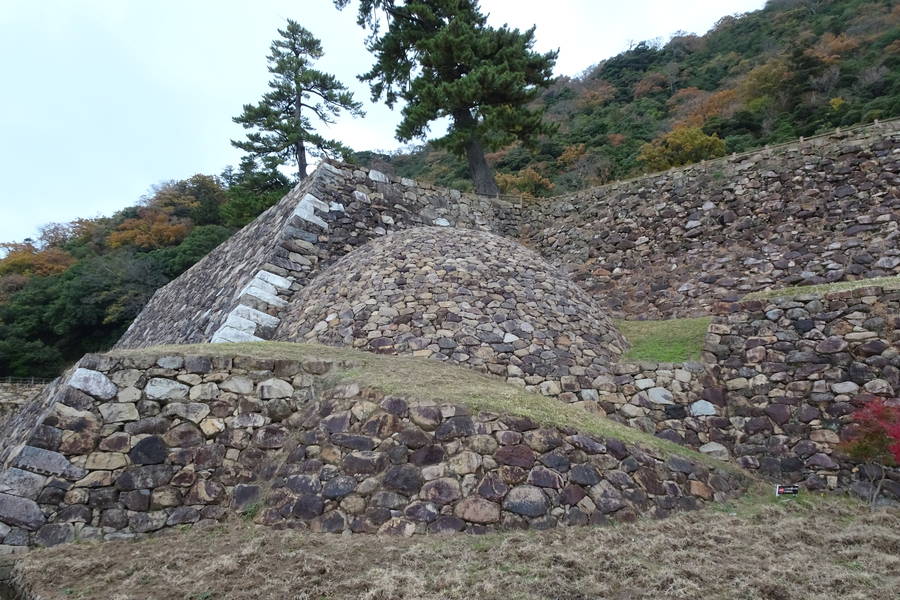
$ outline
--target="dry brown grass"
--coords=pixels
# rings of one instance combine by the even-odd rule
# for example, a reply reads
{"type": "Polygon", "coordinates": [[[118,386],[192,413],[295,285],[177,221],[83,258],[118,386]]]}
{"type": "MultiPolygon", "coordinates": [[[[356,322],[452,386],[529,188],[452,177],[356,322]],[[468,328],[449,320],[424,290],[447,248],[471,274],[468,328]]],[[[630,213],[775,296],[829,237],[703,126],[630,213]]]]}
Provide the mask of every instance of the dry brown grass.
{"type": "Polygon", "coordinates": [[[20,576],[35,595],[46,600],[99,598],[115,600],[360,599],[483,599],[487,600],[689,598],[756,600],[817,599],[896,600],[900,586],[900,510],[871,512],[864,505],[841,498],[808,496],[800,501],[747,498],[734,505],[679,515],[660,521],[645,520],[606,528],[573,528],[542,532],[518,532],[484,535],[429,536],[407,539],[361,535],[348,537],[292,531],[277,531],[240,522],[205,529],[195,528],[137,541],[73,544],[29,552],[20,562],[20,576]]]}
{"type": "Polygon", "coordinates": [[[481,374],[459,365],[423,358],[378,355],[348,348],[281,342],[258,342],[161,346],[138,350],[121,350],[110,353],[118,356],[179,354],[183,355],[232,356],[296,360],[314,358],[328,360],[345,365],[331,371],[330,375],[337,381],[350,381],[391,394],[423,400],[467,406],[473,410],[526,416],[539,423],[572,428],[604,437],[612,437],[655,450],[664,456],[676,454],[713,467],[748,474],[735,465],[718,460],[591,413],[581,408],[511,386],[499,378],[481,374]]]}

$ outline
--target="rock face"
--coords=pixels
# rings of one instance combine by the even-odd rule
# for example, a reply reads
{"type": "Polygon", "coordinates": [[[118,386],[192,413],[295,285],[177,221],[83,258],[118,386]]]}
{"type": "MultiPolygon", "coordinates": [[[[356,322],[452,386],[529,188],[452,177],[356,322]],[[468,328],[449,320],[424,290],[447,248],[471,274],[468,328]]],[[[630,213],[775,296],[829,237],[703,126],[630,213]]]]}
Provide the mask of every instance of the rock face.
{"type": "Polygon", "coordinates": [[[710,500],[724,500],[742,493],[750,479],[734,472],[685,458],[667,457],[650,448],[536,424],[528,419],[508,415],[472,414],[465,406],[432,404],[390,396],[352,384],[334,385],[329,361],[310,359],[299,362],[227,357],[185,357],[180,361],[88,355],[77,366],[97,373],[125,395],[137,413],[107,410],[110,401],[72,394],[69,376],[44,391],[42,421],[27,428],[24,448],[10,456],[13,466],[0,473],[0,545],[52,545],[85,538],[136,536],[179,525],[221,520],[233,512],[252,512],[259,523],[329,532],[412,534],[573,525],[632,519],[643,512],[663,517],[672,511],[695,509],[710,500]],[[164,380],[184,386],[192,404],[171,399],[158,391],[175,389],[164,380]],[[210,391],[227,381],[239,381],[238,392],[210,391]]]}
{"type": "Polygon", "coordinates": [[[510,240],[483,232],[436,227],[416,228],[375,240],[345,256],[303,289],[294,298],[273,338],[278,340],[345,345],[386,354],[409,354],[458,362],[535,387],[547,381],[558,383],[564,376],[577,376],[589,380],[609,372],[608,367],[627,345],[597,304],[537,255],[510,240]]]}

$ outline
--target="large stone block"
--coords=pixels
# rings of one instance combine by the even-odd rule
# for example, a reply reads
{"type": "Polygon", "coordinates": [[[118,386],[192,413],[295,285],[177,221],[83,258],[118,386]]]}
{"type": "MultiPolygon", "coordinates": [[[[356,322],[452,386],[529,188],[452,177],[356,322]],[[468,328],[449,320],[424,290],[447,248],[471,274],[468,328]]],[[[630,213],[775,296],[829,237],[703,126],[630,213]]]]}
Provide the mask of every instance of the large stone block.
{"type": "Polygon", "coordinates": [[[46,520],[42,511],[35,501],[30,499],[4,493],[0,493],[0,521],[12,526],[21,527],[30,530],[35,530],[43,526],[46,520]]]}
{"type": "Polygon", "coordinates": [[[117,387],[107,376],[100,372],[93,370],[78,367],[72,375],[68,382],[71,387],[82,391],[96,398],[103,400],[108,400],[114,397],[118,391],[117,387]]]}

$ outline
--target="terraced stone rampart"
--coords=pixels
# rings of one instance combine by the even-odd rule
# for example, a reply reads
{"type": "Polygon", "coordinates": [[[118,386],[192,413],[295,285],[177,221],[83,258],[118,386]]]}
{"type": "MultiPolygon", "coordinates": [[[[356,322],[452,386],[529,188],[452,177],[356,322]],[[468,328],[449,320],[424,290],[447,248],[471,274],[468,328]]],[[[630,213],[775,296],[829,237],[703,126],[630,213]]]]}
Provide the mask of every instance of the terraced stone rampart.
{"type": "Polygon", "coordinates": [[[298,342],[315,342],[353,347],[384,354],[408,354],[454,362],[507,378],[509,382],[538,389],[559,389],[561,377],[573,377],[588,382],[605,373],[627,345],[603,309],[564,275],[530,250],[508,239],[482,231],[421,227],[379,238],[345,256],[294,296],[273,339],[298,342]]]}
{"type": "Polygon", "coordinates": [[[521,237],[546,258],[569,267],[574,279],[601,302],[613,316],[654,319],[709,314],[718,302],[735,302],[752,291],[900,274],[900,119],[750,153],[704,162],[658,174],[528,203],[522,213],[521,237]]]}
{"type": "Polygon", "coordinates": [[[428,225],[483,230],[520,239],[543,256],[568,268],[574,281],[598,300],[612,316],[651,318],[707,314],[721,302],[736,302],[749,291],[900,274],[900,119],[734,157],[729,157],[559,197],[520,204],[444,189],[340,163],[326,162],[286,197],[173,282],[159,290],[120,341],[118,347],[144,347],[157,344],[268,339],[281,322],[281,312],[299,289],[345,254],[380,236],[412,227],[428,225]]]}
{"type": "Polygon", "coordinates": [[[326,161],[284,198],[172,282],[157,291],[117,344],[116,348],[136,348],[156,345],[210,342],[269,340],[281,321],[280,315],[295,293],[322,271],[348,252],[390,232],[426,225],[478,229],[512,235],[518,224],[518,208],[504,201],[435,187],[344,164],[326,161]]]}
{"type": "MultiPolygon", "coordinates": [[[[799,295],[779,299],[747,301],[730,307],[728,314],[715,318],[706,340],[705,357],[719,384],[704,389],[704,396],[723,409],[730,423],[731,448],[740,465],[780,480],[803,481],[809,488],[853,487],[864,496],[876,475],[842,457],[837,446],[855,431],[852,412],[876,397],[900,406],[900,290],[871,287],[824,295],[799,295]]],[[[884,489],[895,498],[900,498],[900,469],[891,470],[884,489]]]]}
{"type": "Polygon", "coordinates": [[[574,429],[543,426],[526,417],[471,411],[464,406],[387,395],[335,376],[342,369],[355,366],[314,359],[300,361],[183,355],[124,357],[90,355],[34,402],[41,411],[24,445],[9,451],[0,478],[0,548],[9,551],[24,545],[52,545],[76,539],[133,537],[177,525],[223,520],[238,513],[268,525],[306,528],[323,532],[412,534],[594,524],[633,519],[644,512],[659,516],[736,496],[750,481],[735,471],[609,437],[585,434],[574,429]]]}

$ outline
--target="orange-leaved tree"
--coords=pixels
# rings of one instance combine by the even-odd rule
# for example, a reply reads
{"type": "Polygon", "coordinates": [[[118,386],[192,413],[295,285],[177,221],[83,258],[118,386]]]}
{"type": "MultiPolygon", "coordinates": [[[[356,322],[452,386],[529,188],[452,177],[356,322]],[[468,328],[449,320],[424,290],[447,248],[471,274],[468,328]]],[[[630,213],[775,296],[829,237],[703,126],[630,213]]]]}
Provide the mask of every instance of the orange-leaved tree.
{"type": "Polygon", "coordinates": [[[138,217],[124,220],[107,238],[108,245],[113,248],[130,245],[146,249],[155,249],[173,245],[184,239],[189,232],[189,226],[176,217],[171,216],[164,211],[153,207],[140,208],[138,217]]]}
{"type": "Polygon", "coordinates": [[[45,276],[60,273],[66,270],[76,261],[67,251],[55,247],[39,248],[28,242],[24,243],[8,243],[0,244],[0,249],[6,250],[6,256],[0,260],[0,275],[16,274],[27,276],[45,276]]]}
{"type": "Polygon", "coordinates": [[[529,166],[522,170],[518,174],[504,173],[497,173],[496,180],[498,185],[502,193],[511,193],[518,192],[528,197],[533,197],[553,189],[554,185],[548,178],[542,175],[533,167],[529,166]]]}

